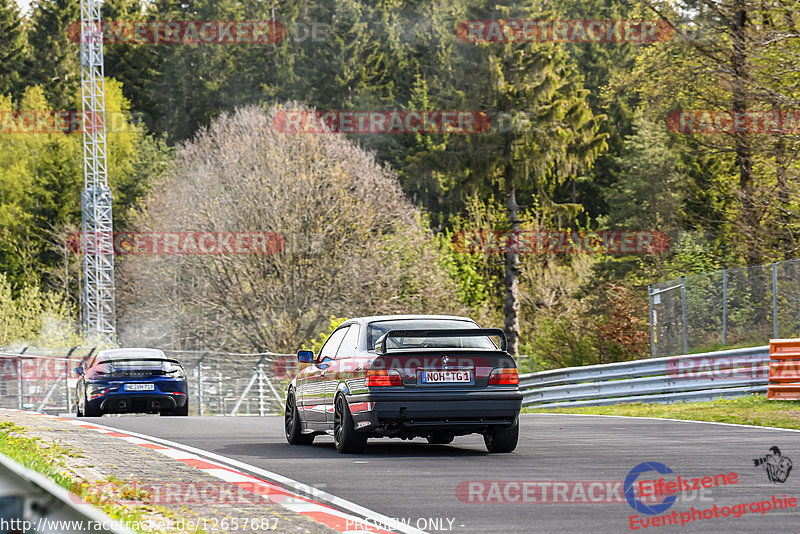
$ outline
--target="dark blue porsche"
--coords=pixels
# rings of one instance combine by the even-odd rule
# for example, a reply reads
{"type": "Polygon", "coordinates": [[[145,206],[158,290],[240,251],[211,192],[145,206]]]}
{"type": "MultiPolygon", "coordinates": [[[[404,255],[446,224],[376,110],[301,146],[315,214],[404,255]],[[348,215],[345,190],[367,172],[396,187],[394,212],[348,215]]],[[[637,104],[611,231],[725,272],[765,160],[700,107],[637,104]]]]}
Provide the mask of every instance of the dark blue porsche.
{"type": "Polygon", "coordinates": [[[187,396],[186,375],[179,362],[166,356],[162,350],[130,348],[101,350],[84,365],[73,370],[79,377],[76,387],[76,412],[78,417],[96,417],[108,413],[156,413],[167,416],[187,416],[189,403],[187,396]]]}

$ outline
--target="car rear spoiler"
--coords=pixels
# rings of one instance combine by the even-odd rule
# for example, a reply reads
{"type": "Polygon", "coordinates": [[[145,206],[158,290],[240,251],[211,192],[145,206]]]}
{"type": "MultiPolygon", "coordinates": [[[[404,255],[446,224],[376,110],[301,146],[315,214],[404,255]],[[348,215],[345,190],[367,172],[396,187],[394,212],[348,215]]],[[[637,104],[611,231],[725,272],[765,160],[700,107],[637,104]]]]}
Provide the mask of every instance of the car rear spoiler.
{"type": "Polygon", "coordinates": [[[169,358],[162,358],[146,357],[144,358],[124,358],[108,360],[101,360],[96,363],[103,364],[111,364],[119,362],[129,362],[133,361],[138,362],[163,362],[174,363],[182,367],[179,361],[169,358]]]}
{"type": "Polygon", "coordinates": [[[476,329],[435,329],[425,330],[421,329],[417,330],[392,330],[383,335],[378,341],[384,340],[381,344],[380,350],[378,350],[378,344],[376,341],[376,352],[380,354],[386,354],[388,351],[385,341],[389,338],[414,337],[475,337],[496,336],[500,338],[501,345],[500,350],[507,353],[507,339],[503,330],[496,328],[478,328],[476,329]]]}

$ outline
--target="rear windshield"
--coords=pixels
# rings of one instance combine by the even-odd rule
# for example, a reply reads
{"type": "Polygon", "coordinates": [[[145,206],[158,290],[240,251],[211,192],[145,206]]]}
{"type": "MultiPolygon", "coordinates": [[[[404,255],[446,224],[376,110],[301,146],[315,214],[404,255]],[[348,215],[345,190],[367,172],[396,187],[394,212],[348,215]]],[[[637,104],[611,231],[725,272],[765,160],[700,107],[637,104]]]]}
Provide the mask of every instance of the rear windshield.
{"type": "MultiPolygon", "coordinates": [[[[444,329],[475,329],[480,328],[473,321],[450,319],[406,319],[404,320],[391,320],[371,322],[368,326],[368,339],[369,345],[368,350],[374,350],[376,341],[383,335],[391,330],[444,329]]],[[[496,346],[489,337],[432,337],[428,338],[391,338],[389,348],[471,348],[496,350],[496,346]]]]}

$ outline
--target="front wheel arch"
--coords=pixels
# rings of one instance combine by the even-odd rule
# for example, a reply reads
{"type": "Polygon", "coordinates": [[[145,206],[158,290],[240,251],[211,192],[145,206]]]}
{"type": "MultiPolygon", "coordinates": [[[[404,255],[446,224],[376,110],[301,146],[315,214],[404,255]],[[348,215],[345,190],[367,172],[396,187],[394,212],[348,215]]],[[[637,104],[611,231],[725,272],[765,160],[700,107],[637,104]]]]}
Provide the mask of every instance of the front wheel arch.
{"type": "Polygon", "coordinates": [[[286,401],[285,406],[284,423],[285,436],[289,444],[294,445],[309,445],[313,443],[315,436],[313,433],[305,434],[302,432],[303,426],[299,416],[299,411],[297,408],[297,401],[295,395],[294,388],[290,387],[287,391],[286,401]]]}

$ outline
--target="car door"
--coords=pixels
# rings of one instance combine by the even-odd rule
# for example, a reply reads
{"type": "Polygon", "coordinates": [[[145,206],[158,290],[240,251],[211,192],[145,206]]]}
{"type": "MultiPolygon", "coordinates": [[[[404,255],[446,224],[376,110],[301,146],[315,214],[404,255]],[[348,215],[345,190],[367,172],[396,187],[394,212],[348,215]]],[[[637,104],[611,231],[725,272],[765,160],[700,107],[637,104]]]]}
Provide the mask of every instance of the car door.
{"type": "Polygon", "coordinates": [[[360,328],[358,324],[352,324],[346,327],[346,332],[329,367],[323,375],[325,395],[326,419],[327,423],[332,423],[334,419],[334,407],[335,397],[339,387],[340,382],[352,373],[353,369],[354,357],[356,353],[360,328]]]}
{"type": "Polygon", "coordinates": [[[343,338],[347,332],[347,326],[338,329],[329,337],[317,356],[314,363],[305,370],[302,390],[305,419],[306,423],[326,423],[326,394],[324,380],[343,338]]]}

